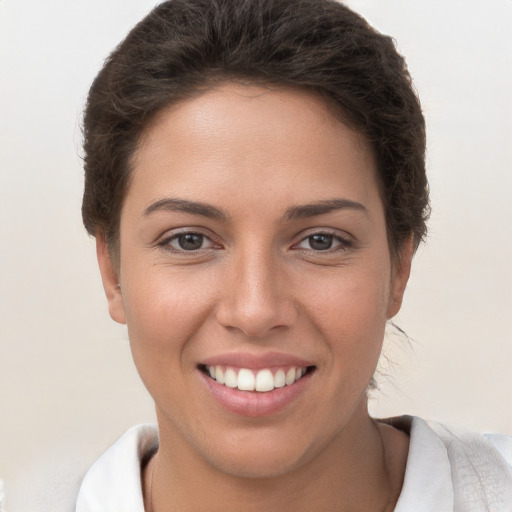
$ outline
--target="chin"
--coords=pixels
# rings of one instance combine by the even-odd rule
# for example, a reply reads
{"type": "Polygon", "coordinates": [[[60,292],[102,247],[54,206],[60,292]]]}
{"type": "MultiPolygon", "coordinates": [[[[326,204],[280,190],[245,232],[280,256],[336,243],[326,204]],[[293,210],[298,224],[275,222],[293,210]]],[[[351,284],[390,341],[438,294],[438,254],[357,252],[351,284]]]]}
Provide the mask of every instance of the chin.
{"type": "Polygon", "coordinates": [[[284,436],[282,432],[278,433],[267,431],[260,432],[244,436],[239,436],[234,435],[224,440],[223,446],[218,445],[205,457],[208,463],[222,472],[238,478],[259,479],[276,478],[296,471],[309,462],[319,450],[319,446],[312,446],[308,443],[300,442],[300,436],[289,434],[284,436]]]}
{"type": "Polygon", "coordinates": [[[291,458],[286,454],[269,453],[263,450],[259,450],[257,454],[248,454],[244,453],[235,455],[231,457],[224,456],[209,462],[213,465],[216,466],[218,470],[235,478],[254,479],[260,480],[277,478],[293,472],[302,466],[300,458],[291,458]]]}

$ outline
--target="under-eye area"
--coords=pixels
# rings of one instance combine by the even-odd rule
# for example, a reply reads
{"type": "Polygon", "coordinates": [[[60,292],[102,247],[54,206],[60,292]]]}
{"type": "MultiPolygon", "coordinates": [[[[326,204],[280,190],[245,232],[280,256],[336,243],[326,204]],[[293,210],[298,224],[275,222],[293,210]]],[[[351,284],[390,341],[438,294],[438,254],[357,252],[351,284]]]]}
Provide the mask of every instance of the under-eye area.
{"type": "Polygon", "coordinates": [[[199,365],[200,370],[218,383],[233,389],[244,391],[269,392],[275,389],[291,385],[303,378],[311,374],[316,370],[316,366],[308,366],[304,367],[294,366],[274,368],[264,368],[256,370],[244,368],[238,368],[221,365],[199,365]]]}

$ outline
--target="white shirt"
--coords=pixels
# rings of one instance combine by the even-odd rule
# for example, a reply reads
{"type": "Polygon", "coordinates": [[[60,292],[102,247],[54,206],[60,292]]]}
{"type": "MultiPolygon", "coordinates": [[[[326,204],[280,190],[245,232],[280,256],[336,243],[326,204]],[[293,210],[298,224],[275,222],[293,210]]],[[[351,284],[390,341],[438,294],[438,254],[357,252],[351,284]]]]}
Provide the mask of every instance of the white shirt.
{"type": "Polygon", "coordinates": [[[0,479],[0,512],[4,512],[4,505],[5,495],[4,488],[4,484],[2,479],[0,479]]]}
{"type": "MultiPolygon", "coordinates": [[[[512,512],[512,438],[508,436],[471,434],[453,431],[439,424],[429,423],[417,417],[402,416],[384,421],[410,434],[410,445],[403,487],[394,512],[512,512]]],[[[142,425],[129,429],[90,469],[82,482],[77,501],[76,512],[144,512],[141,482],[141,460],[155,449],[158,442],[158,431],[155,425],[142,425]]]]}

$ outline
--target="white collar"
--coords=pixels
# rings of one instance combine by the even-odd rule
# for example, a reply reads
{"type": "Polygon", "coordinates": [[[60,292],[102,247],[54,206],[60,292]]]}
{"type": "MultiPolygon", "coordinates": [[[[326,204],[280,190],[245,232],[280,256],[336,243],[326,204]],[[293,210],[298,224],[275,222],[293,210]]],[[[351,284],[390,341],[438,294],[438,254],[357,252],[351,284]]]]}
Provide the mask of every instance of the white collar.
{"type": "Polygon", "coordinates": [[[454,492],[451,474],[451,467],[445,446],[441,440],[425,421],[417,417],[403,416],[385,421],[402,430],[408,432],[410,436],[410,442],[405,475],[401,492],[397,503],[394,512],[433,512],[452,512],[454,508],[454,492]]]}
{"type": "MultiPolygon", "coordinates": [[[[456,458],[465,456],[465,450],[452,451],[452,441],[460,439],[455,436],[450,437],[440,431],[443,427],[430,426],[423,420],[417,417],[404,416],[383,420],[410,434],[410,443],[404,483],[394,512],[448,512],[459,508],[454,506],[455,494],[453,481],[454,475],[453,464],[461,462],[456,458]]],[[[106,452],[101,456],[89,470],[82,483],[77,500],[76,512],[144,512],[141,479],[141,461],[155,450],[158,443],[158,433],[156,425],[140,425],[130,429],[106,452]]],[[[494,482],[512,491],[512,474],[505,461],[483,436],[473,435],[472,442],[480,445],[481,458],[492,460],[493,467],[498,468],[498,477],[494,482]],[[490,452],[489,458],[484,451],[490,452]],[[502,462],[503,468],[499,467],[502,462]]],[[[512,439],[506,438],[503,445],[512,450],[512,439]]],[[[496,509],[501,512],[510,509],[501,507],[496,509]]],[[[460,481],[456,484],[460,487],[465,483],[460,481]]]]}
{"type": "Polygon", "coordinates": [[[83,479],[77,500],[76,512],[144,512],[141,478],[141,463],[145,455],[154,450],[158,443],[158,431],[156,425],[140,425],[131,428],[93,464],[83,479]]]}

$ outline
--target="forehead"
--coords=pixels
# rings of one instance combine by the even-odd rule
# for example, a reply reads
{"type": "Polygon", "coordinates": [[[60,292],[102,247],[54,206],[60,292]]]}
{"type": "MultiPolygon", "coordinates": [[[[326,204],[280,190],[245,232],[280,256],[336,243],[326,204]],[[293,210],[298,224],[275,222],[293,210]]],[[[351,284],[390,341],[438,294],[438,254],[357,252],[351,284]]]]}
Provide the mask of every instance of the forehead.
{"type": "Polygon", "coordinates": [[[229,83],[210,89],[204,93],[172,105],[159,113],[145,131],[134,159],[131,188],[153,196],[163,193],[184,196],[194,193],[196,199],[212,201],[212,191],[220,201],[225,191],[251,192],[254,197],[260,191],[275,192],[275,199],[300,202],[332,198],[332,187],[338,184],[363,196],[376,187],[375,163],[371,147],[363,137],[340,122],[323,99],[309,91],[276,87],[272,88],[229,83]]]}
{"type": "Polygon", "coordinates": [[[187,135],[205,140],[209,137],[228,137],[232,138],[234,134],[254,136],[271,145],[278,143],[287,133],[290,139],[310,136],[310,132],[316,132],[319,140],[323,137],[327,143],[333,131],[351,133],[351,144],[363,153],[372,153],[372,148],[363,136],[354,132],[341,122],[340,107],[309,90],[296,87],[245,85],[234,82],[227,82],[207,89],[203,92],[172,104],[159,112],[148,125],[140,138],[139,149],[155,141],[157,134],[184,141],[187,135]]]}

